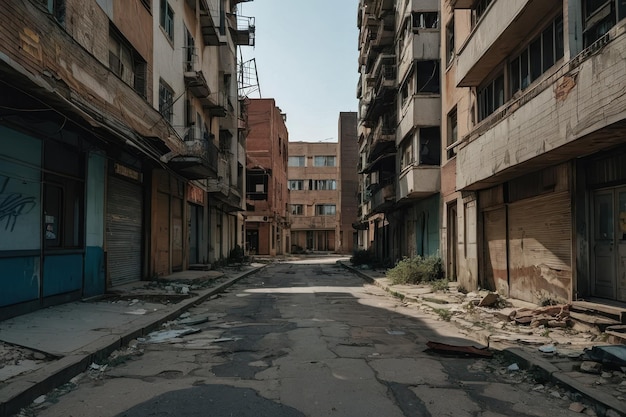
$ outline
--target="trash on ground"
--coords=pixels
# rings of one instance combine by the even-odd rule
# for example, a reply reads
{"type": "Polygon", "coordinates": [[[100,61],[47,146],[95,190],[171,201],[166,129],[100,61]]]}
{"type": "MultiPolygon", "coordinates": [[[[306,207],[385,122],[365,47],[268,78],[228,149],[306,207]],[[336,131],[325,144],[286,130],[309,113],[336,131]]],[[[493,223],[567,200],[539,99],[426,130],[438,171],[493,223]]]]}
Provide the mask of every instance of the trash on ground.
{"type": "Polygon", "coordinates": [[[582,403],[576,402],[574,402],[570,404],[569,409],[570,410],[577,413],[582,413],[586,408],[582,403]]]}
{"type": "Polygon", "coordinates": [[[404,335],[405,333],[404,331],[396,330],[386,329],[386,332],[390,335],[404,335]]]}
{"type": "Polygon", "coordinates": [[[519,371],[520,369],[518,364],[516,363],[514,363],[510,365],[506,368],[510,371],[519,371]]]}
{"type": "Polygon", "coordinates": [[[565,327],[569,325],[570,317],[569,312],[570,304],[564,304],[562,305],[548,306],[535,309],[523,308],[512,311],[510,318],[517,323],[523,325],[529,325],[532,327],[538,327],[542,325],[548,327],[565,327]]]}
{"type": "Polygon", "coordinates": [[[178,323],[186,325],[194,325],[206,322],[209,320],[207,316],[189,316],[187,317],[182,319],[178,321],[178,323]]]}
{"type": "Polygon", "coordinates": [[[171,339],[178,338],[187,335],[197,333],[201,331],[200,329],[192,328],[185,328],[181,329],[156,331],[148,334],[144,341],[146,343],[160,343],[165,342],[171,339]]]}
{"type": "Polygon", "coordinates": [[[581,362],[580,367],[581,372],[589,373],[594,374],[600,374],[602,369],[602,364],[597,362],[591,361],[585,361],[581,362]]]}
{"type": "Polygon", "coordinates": [[[552,354],[556,353],[557,350],[555,346],[553,345],[545,345],[538,348],[539,351],[545,354],[552,354]]]}
{"type": "Polygon", "coordinates": [[[488,293],[486,296],[481,299],[478,305],[479,306],[485,307],[492,306],[498,302],[499,300],[499,295],[496,293],[488,293]]]}
{"type": "Polygon", "coordinates": [[[474,346],[464,345],[454,345],[430,341],[426,343],[431,350],[447,353],[465,354],[468,355],[486,357],[492,357],[493,353],[486,348],[479,348],[474,346]]]}
{"type": "Polygon", "coordinates": [[[145,309],[141,308],[139,309],[134,310],[130,311],[128,311],[124,314],[137,315],[145,315],[148,311],[145,309]]]}

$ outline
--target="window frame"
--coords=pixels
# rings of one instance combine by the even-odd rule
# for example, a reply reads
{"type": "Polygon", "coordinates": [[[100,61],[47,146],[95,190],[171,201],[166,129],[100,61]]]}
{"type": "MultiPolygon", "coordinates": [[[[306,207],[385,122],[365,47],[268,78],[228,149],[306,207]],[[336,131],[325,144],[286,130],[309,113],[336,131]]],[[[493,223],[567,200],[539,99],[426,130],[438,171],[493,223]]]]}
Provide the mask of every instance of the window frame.
{"type": "Polygon", "coordinates": [[[336,204],[324,203],[322,204],[316,204],[315,207],[315,215],[320,216],[332,216],[336,215],[336,204]]]}
{"type": "Polygon", "coordinates": [[[333,167],[337,166],[336,163],[336,156],[334,155],[317,155],[313,157],[313,166],[318,167],[333,167]]]}
{"type": "Polygon", "coordinates": [[[303,191],[304,189],[304,180],[298,179],[294,180],[288,180],[288,189],[292,191],[303,191]]]}
{"type": "Polygon", "coordinates": [[[171,125],[173,122],[173,117],[174,113],[173,109],[174,99],[174,92],[172,88],[160,78],[159,83],[159,112],[171,125]]]}
{"type": "Polygon", "coordinates": [[[167,0],[160,0],[160,16],[159,20],[161,28],[171,42],[174,42],[174,12],[172,8],[167,0]]]}
{"type": "Polygon", "coordinates": [[[109,60],[108,67],[114,74],[141,96],[147,98],[147,63],[143,58],[121,34],[112,24],[109,28],[109,60]],[[126,67],[130,68],[130,78],[125,72],[126,67]],[[116,47],[116,51],[111,50],[114,45],[116,47]],[[121,55],[126,55],[126,59],[121,55]],[[116,69],[116,63],[118,64],[116,69]]]}
{"type": "Polygon", "coordinates": [[[288,156],[288,166],[291,167],[305,167],[306,165],[306,157],[302,155],[298,155],[294,156],[288,156]],[[295,162],[297,159],[298,163],[294,165],[294,160],[295,162]]]}
{"type": "Polygon", "coordinates": [[[299,204],[295,203],[297,204],[290,204],[289,211],[292,216],[303,216],[305,215],[304,210],[304,204],[299,204]]]}

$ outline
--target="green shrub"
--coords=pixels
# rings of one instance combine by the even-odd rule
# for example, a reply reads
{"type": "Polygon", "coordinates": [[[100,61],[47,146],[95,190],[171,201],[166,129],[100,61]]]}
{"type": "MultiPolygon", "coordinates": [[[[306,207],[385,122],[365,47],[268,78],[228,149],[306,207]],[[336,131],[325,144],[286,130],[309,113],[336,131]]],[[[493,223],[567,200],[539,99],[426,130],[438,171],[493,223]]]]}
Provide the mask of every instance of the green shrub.
{"type": "Polygon", "coordinates": [[[391,280],[392,284],[416,284],[421,282],[434,281],[443,277],[443,271],[442,260],[437,256],[420,257],[419,255],[412,258],[404,258],[396,264],[396,266],[387,271],[387,277],[391,280]]]}
{"type": "Polygon", "coordinates": [[[373,265],[377,262],[375,257],[372,251],[368,250],[356,250],[350,260],[354,266],[363,265],[373,265]]]}
{"type": "Polygon", "coordinates": [[[443,292],[448,292],[449,288],[448,287],[449,281],[445,278],[440,278],[442,279],[437,279],[431,282],[431,286],[434,292],[442,291],[443,292]]]}

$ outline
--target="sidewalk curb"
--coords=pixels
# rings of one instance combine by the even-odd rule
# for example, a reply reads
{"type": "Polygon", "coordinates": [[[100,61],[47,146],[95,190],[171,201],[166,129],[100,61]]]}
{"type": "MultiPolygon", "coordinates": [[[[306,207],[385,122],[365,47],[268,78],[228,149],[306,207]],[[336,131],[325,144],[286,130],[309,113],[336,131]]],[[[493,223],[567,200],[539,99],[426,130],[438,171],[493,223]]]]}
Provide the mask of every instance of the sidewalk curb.
{"type": "MultiPolygon", "coordinates": [[[[474,333],[466,336],[477,342],[485,345],[502,353],[510,360],[517,363],[521,368],[526,369],[536,374],[542,379],[566,388],[578,394],[581,398],[572,400],[577,401],[581,399],[592,405],[599,416],[605,416],[608,410],[612,410],[621,416],[626,417],[626,405],[610,395],[588,388],[551,363],[518,347],[507,347],[495,348],[490,343],[491,333],[484,331],[474,333]]],[[[415,297],[410,297],[392,289],[388,286],[383,284],[363,271],[357,269],[342,261],[341,265],[348,270],[354,272],[366,281],[381,288],[390,294],[402,300],[407,300],[423,302],[415,297]]]]}
{"type": "Polygon", "coordinates": [[[185,311],[194,306],[203,302],[214,295],[220,293],[240,280],[268,266],[263,265],[244,272],[215,287],[205,290],[197,297],[188,299],[178,303],[172,311],[154,315],[154,319],[139,328],[127,329],[118,335],[109,335],[79,349],[77,353],[66,356],[51,362],[47,365],[31,373],[16,377],[5,387],[0,390],[0,416],[10,416],[16,414],[24,407],[28,406],[35,399],[66,383],[75,376],[86,370],[90,364],[106,358],[114,351],[127,344],[132,340],[146,335],[163,324],[176,318],[185,311]]]}

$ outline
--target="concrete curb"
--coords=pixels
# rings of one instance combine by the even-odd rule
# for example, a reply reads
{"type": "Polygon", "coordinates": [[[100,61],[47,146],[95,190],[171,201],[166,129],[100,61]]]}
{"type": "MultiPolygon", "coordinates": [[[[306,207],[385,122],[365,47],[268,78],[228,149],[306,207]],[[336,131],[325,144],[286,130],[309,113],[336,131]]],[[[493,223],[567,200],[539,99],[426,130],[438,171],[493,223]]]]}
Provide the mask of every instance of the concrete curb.
{"type": "Polygon", "coordinates": [[[203,302],[214,295],[220,293],[240,280],[268,266],[263,265],[244,272],[215,287],[203,291],[196,297],[182,301],[171,311],[159,314],[155,314],[153,319],[139,328],[127,329],[116,335],[105,336],[79,350],[84,353],[71,354],[54,361],[35,371],[24,375],[15,377],[8,385],[0,390],[0,416],[10,416],[16,414],[24,407],[28,406],[35,399],[66,383],[75,376],[83,372],[94,362],[98,362],[107,357],[114,351],[127,344],[132,340],[146,335],[158,328],[164,323],[173,320],[190,308],[203,302]]]}
{"type": "MultiPolygon", "coordinates": [[[[531,354],[520,347],[494,347],[490,343],[491,334],[487,331],[479,331],[472,334],[468,334],[468,338],[501,352],[510,360],[517,363],[522,369],[526,369],[538,375],[540,379],[551,382],[575,392],[580,398],[571,400],[584,402],[593,407],[598,416],[606,416],[609,409],[614,411],[613,416],[620,415],[626,417],[626,405],[610,395],[588,387],[539,356],[531,354]]],[[[342,262],[341,265],[348,270],[354,272],[368,282],[378,286],[390,294],[403,300],[410,300],[422,303],[418,298],[408,296],[390,288],[362,271],[342,262]]]]}

